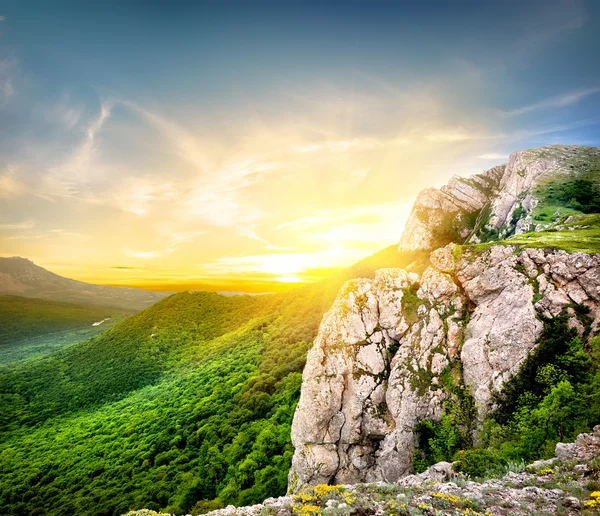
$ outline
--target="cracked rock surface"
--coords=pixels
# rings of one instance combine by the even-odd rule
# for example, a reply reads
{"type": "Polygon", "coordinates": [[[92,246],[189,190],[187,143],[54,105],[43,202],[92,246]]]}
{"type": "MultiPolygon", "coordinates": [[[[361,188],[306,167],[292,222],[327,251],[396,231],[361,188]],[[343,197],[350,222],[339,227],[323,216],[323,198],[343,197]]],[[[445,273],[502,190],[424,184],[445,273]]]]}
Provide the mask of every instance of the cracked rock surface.
{"type": "Polygon", "coordinates": [[[381,269],[372,279],[356,279],[346,283],[329,312],[325,314],[304,371],[301,395],[292,426],[292,440],[295,450],[289,478],[292,491],[322,483],[353,484],[361,482],[394,482],[410,473],[416,438],[415,427],[422,419],[440,419],[448,395],[443,388],[442,374],[455,360],[462,362],[463,379],[474,399],[479,422],[492,407],[493,396],[516,371],[534,347],[544,327],[537,314],[553,317],[567,310],[572,326],[583,332],[583,328],[570,306],[574,302],[589,307],[595,328],[600,320],[600,256],[496,245],[483,252],[456,257],[454,243],[432,252],[430,266],[419,276],[400,269],[381,269]]]}
{"type": "Polygon", "coordinates": [[[453,238],[439,228],[454,227],[462,241],[478,243],[479,239],[473,230],[471,216],[488,228],[497,230],[500,237],[545,229],[547,225],[534,220],[531,215],[536,205],[535,188],[539,181],[551,175],[572,174],[571,160],[588,150],[581,147],[568,145],[550,145],[545,147],[514,152],[509,157],[508,164],[495,167],[485,172],[466,178],[454,176],[447,185],[440,188],[428,188],[419,194],[411,211],[399,244],[399,251],[430,250],[444,245],[453,238]]]}

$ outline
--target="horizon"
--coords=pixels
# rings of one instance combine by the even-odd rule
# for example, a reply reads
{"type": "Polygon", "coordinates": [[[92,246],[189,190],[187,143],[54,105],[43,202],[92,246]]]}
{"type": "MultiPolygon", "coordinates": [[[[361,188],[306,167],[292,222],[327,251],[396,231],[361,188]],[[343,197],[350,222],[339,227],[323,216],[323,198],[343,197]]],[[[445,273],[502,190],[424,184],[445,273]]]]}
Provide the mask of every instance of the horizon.
{"type": "Polygon", "coordinates": [[[274,292],[322,279],[398,242],[415,196],[424,188],[444,185],[453,175],[470,176],[506,162],[511,151],[558,143],[600,146],[600,69],[592,65],[600,48],[600,6],[585,1],[559,0],[551,2],[507,2],[502,10],[472,1],[406,7],[391,3],[301,4],[240,3],[227,9],[186,2],[138,5],[109,2],[97,5],[6,2],[0,10],[0,256],[20,256],[62,276],[90,283],[167,291],[188,290],[274,292]]]}

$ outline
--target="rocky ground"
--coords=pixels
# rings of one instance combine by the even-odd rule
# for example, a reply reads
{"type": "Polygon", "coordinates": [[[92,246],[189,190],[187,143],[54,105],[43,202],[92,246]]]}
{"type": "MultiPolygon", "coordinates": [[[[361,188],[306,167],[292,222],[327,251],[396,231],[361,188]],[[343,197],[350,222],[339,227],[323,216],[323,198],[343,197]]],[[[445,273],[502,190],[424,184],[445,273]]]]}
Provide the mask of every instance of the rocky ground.
{"type": "MultiPolygon", "coordinates": [[[[314,516],[375,515],[379,516],[488,515],[585,515],[600,514],[600,424],[592,434],[581,434],[574,444],[557,444],[555,458],[536,462],[528,466],[511,465],[504,476],[485,480],[469,479],[455,472],[450,463],[438,463],[422,474],[406,476],[395,484],[376,483],[351,485],[319,485],[307,488],[295,495],[268,499],[261,504],[238,508],[231,506],[211,512],[209,516],[314,516]]],[[[126,516],[165,516],[151,511],[132,511],[126,516]]]]}

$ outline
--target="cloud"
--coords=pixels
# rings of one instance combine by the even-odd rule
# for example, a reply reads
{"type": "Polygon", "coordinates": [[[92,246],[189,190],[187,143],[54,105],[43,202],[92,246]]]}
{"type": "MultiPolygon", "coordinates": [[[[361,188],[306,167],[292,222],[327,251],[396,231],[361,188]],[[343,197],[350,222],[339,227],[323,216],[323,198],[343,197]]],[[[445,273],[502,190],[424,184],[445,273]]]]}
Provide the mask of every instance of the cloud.
{"type": "Polygon", "coordinates": [[[159,257],[161,253],[158,251],[134,251],[130,249],[123,249],[122,252],[126,255],[133,258],[146,260],[147,259],[151,259],[159,257]]]}
{"type": "Polygon", "coordinates": [[[341,208],[329,210],[321,210],[312,215],[300,218],[277,225],[273,229],[277,231],[284,229],[309,229],[328,224],[337,224],[349,222],[380,221],[388,220],[391,218],[397,218],[399,213],[402,213],[406,208],[410,209],[412,202],[402,203],[393,202],[341,208]]]}
{"type": "Polygon", "coordinates": [[[349,207],[333,210],[324,210],[307,217],[301,218],[276,226],[273,230],[278,231],[284,230],[293,233],[295,240],[309,242],[320,247],[342,244],[353,242],[355,246],[364,248],[366,244],[373,247],[390,245],[399,239],[403,223],[407,218],[412,205],[412,200],[408,202],[397,202],[377,204],[355,207],[349,207]]]}
{"type": "Polygon", "coordinates": [[[522,24],[523,36],[514,38],[512,48],[509,52],[513,59],[520,58],[530,59],[554,42],[571,32],[581,29],[586,23],[589,17],[585,4],[583,0],[546,0],[539,3],[535,2],[523,4],[525,11],[520,13],[516,18],[522,24]]]}
{"type": "Polygon", "coordinates": [[[135,103],[120,99],[120,103],[140,115],[164,135],[174,148],[177,155],[191,164],[196,167],[199,171],[207,173],[213,168],[205,150],[191,133],[181,125],[155,113],[143,108],[135,103]]]}
{"type": "Polygon", "coordinates": [[[456,128],[444,129],[433,132],[427,135],[426,138],[428,141],[437,142],[449,142],[447,143],[467,141],[479,138],[467,129],[463,127],[458,127],[456,128]]]}
{"type": "Polygon", "coordinates": [[[19,66],[17,58],[8,58],[0,59],[0,108],[4,107],[8,102],[10,97],[12,97],[15,93],[15,88],[14,84],[19,72],[19,66]]]}
{"type": "Polygon", "coordinates": [[[517,116],[538,110],[558,108],[574,105],[586,98],[600,92],[600,88],[593,88],[590,89],[575,91],[549,98],[543,100],[514,110],[503,112],[504,115],[511,116],[517,116]]]}
{"type": "MultiPolygon", "coordinates": [[[[88,123],[83,138],[64,162],[51,168],[48,174],[45,178],[47,191],[49,196],[68,197],[80,197],[85,196],[86,186],[90,181],[93,170],[92,165],[97,155],[96,137],[111,114],[112,101],[105,101],[101,103],[98,115],[88,123]]],[[[93,194],[87,199],[94,200],[93,194]]]]}
{"type": "Polygon", "coordinates": [[[299,146],[295,149],[301,153],[310,153],[323,151],[332,152],[364,151],[382,147],[384,144],[376,138],[370,138],[358,138],[347,140],[327,141],[319,143],[313,143],[299,146]]]}
{"type": "Polygon", "coordinates": [[[0,16],[0,22],[2,22],[6,20],[6,17],[4,16],[0,16]]]}
{"type": "Polygon", "coordinates": [[[221,257],[211,262],[198,265],[204,275],[221,277],[233,274],[244,275],[273,275],[283,282],[302,281],[301,275],[312,270],[340,267],[352,264],[364,257],[365,252],[357,249],[349,249],[340,247],[317,252],[307,253],[275,253],[254,255],[221,257]]]}
{"type": "Polygon", "coordinates": [[[82,104],[73,101],[68,93],[64,93],[58,102],[48,107],[43,107],[39,108],[40,116],[47,122],[51,124],[57,124],[68,131],[75,127],[81,119],[84,113],[84,108],[82,104]]]}
{"type": "Polygon", "coordinates": [[[35,225],[35,220],[27,220],[19,223],[5,224],[0,224],[0,230],[8,231],[19,230],[25,230],[33,228],[35,225]]]}
{"type": "Polygon", "coordinates": [[[558,132],[563,132],[584,127],[600,124],[600,118],[591,118],[573,122],[571,123],[541,128],[537,128],[521,130],[518,130],[513,133],[506,135],[506,139],[521,141],[528,138],[558,132]]]}
{"type": "Polygon", "coordinates": [[[111,192],[108,202],[116,206],[122,210],[140,216],[144,216],[148,214],[155,202],[173,200],[179,195],[172,182],[161,180],[157,178],[131,177],[125,177],[119,181],[118,188],[111,192]]]}
{"type": "Polygon", "coordinates": [[[505,159],[509,157],[507,154],[495,153],[488,153],[477,156],[479,159],[488,160],[492,160],[505,159]]]}
{"type": "Polygon", "coordinates": [[[17,179],[17,172],[12,166],[8,166],[5,172],[0,173],[0,198],[13,198],[19,195],[24,194],[27,190],[27,186],[17,179]]]}

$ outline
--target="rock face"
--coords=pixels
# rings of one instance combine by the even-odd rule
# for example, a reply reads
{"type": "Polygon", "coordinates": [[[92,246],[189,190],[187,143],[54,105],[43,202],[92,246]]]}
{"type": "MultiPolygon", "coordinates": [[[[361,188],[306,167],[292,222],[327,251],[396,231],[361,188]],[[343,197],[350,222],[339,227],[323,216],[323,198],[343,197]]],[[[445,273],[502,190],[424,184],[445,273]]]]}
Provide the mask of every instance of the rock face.
{"type": "Polygon", "coordinates": [[[423,191],[418,195],[409,217],[399,245],[399,251],[429,250],[449,242],[458,236],[466,240],[472,232],[469,215],[478,213],[491,202],[495,195],[505,171],[505,166],[501,166],[467,179],[454,176],[448,184],[440,189],[430,188],[423,191]],[[445,228],[452,227],[453,231],[449,233],[445,228]]]}
{"type": "Polygon", "coordinates": [[[578,303],[590,307],[596,328],[600,320],[600,256],[531,249],[518,251],[516,247],[496,245],[483,252],[470,251],[461,257],[461,248],[452,244],[431,253],[431,265],[419,276],[400,269],[382,269],[372,278],[347,281],[329,312],[324,316],[317,339],[309,353],[303,376],[301,396],[293,422],[292,439],[295,449],[290,477],[290,488],[295,491],[305,486],[325,483],[344,484],[381,481],[394,482],[409,473],[416,440],[415,426],[424,418],[439,419],[448,396],[447,377],[456,372],[454,365],[461,361],[464,381],[474,399],[478,420],[482,420],[491,407],[492,397],[515,372],[534,347],[544,327],[536,314],[552,317],[570,309],[572,326],[584,331],[569,304],[578,303]]]}
{"type": "Polygon", "coordinates": [[[469,178],[453,177],[449,183],[440,189],[430,188],[418,194],[399,244],[399,251],[431,250],[453,241],[477,243],[481,241],[482,233],[496,232],[500,237],[542,229],[548,226],[532,220],[531,213],[537,203],[535,187],[543,179],[553,175],[570,174],[574,164],[581,155],[592,152],[599,156],[600,149],[563,145],[553,145],[545,147],[517,152],[510,155],[508,163],[469,178]]]}
{"type": "Polygon", "coordinates": [[[591,434],[579,434],[574,443],[557,443],[555,453],[557,458],[564,461],[588,461],[596,457],[600,457],[600,425],[596,425],[591,434]]]}

